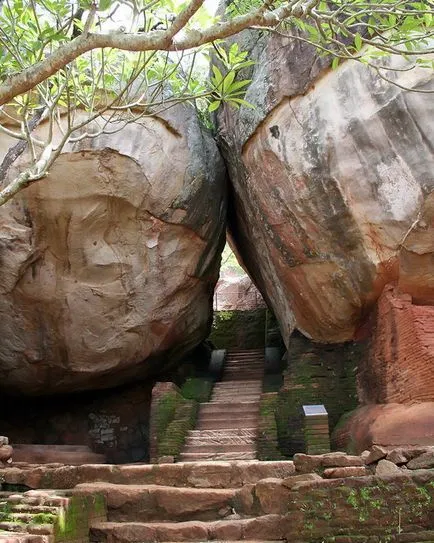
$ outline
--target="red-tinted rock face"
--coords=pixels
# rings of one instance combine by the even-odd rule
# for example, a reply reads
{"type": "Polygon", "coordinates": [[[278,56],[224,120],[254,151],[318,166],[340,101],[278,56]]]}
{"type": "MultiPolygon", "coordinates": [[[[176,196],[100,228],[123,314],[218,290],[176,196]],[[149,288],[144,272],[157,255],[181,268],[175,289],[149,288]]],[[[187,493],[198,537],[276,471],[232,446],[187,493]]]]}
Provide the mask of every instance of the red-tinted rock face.
{"type": "MultiPolygon", "coordinates": [[[[234,189],[235,210],[231,217],[234,239],[251,275],[278,317],[285,342],[295,327],[317,341],[340,342],[351,338],[382,292],[384,285],[399,278],[401,288],[415,294],[419,302],[426,303],[432,299],[433,286],[432,193],[434,186],[434,153],[430,143],[434,138],[434,128],[429,119],[434,115],[434,102],[428,94],[406,92],[381,80],[360,64],[346,63],[336,71],[325,73],[318,79],[318,65],[312,51],[277,38],[259,44],[252,52],[258,60],[246,98],[257,106],[254,111],[243,108],[237,111],[227,109],[219,115],[219,128],[234,189]]],[[[397,82],[411,87],[431,88],[434,83],[432,72],[422,70],[397,74],[397,82]]]]}
{"type": "Polygon", "coordinates": [[[419,404],[407,405],[392,403],[385,405],[369,405],[358,409],[335,433],[333,437],[334,446],[340,449],[351,447],[355,453],[359,453],[374,445],[395,446],[413,445],[417,446],[434,445],[434,402],[425,402],[419,404]]]}
{"type": "Polygon", "coordinates": [[[0,385],[9,391],[27,394],[46,394],[109,387],[157,373],[165,363],[175,361],[207,336],[211,317],[213,288],[217,279],[221,248],[224,242],[226,207],[224,166],[212,138],[200,129],[193,109],[178,107],[168,119],[148,118],[117,133],[82,142],[59,157],[48,178],[33,185],[0,209],[0,385]]]}
{"type": "Polygon", "coordinates": [[[213,306],[215,311],[234,310],[243,311],[256,309],[265,307],[265,303],[260,293],[249,277],[245,274],[231,274],[229,270],[221,274],[214,293],[214,302],[213,306]]]}
{"type": "Polygon", "coordinates": [[[386,403],[434,402],[434,306],[421,306],[413,304],[410,295],[399,295],[395,286],[387,286],[378,303],[369,356],[363,365],[359,366],[359,397],[363,403],[386,403]]]}

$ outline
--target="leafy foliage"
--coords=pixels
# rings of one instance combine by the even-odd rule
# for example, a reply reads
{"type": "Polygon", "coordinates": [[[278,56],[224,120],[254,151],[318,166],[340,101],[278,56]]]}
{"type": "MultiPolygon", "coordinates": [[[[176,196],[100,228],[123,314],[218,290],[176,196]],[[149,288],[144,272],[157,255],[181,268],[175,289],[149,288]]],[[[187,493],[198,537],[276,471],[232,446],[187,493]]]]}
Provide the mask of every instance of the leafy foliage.
{"type": "Polygon", "coordinates": [[[247,28],[265,29],[312,44],[322,55],[333,55],[332,67],[336,68],[342,60],[351,59],[365,63],[388,81],[388,55],[397,54],[406,59],[405,70],[418,66],[433,69],[434,5],[432,0],[411,1],[391,0],[232,0],[224,17],[227,22],[209,14],[200,0],[0,0],[0,105],[0,132],[27,144],[30,157],[29,167],[0,192],[0,206],[31,183],[44,177],[66,144],[121,130],[128,123],[141,122],[144,117],[157,115],[179,103],[193,103],[205,125],[211,126],[211,114],[224,105],[236,108],[252,108],[244,96],[250,80],[243,77],[243,70],[253,64],[246,52],[221,40],[247,28]],[[48,121],[48,130],[44,140],[35,135],[35,127],[39,121],[48,121]],[[7,91],[16,80],[24,81],[24,90],[7,91]],[[104,37],[106,45],[93,45],[92,40],[104,37]],[[54,139],[54,133],[60,134],[60,142],[54,139]],[[142,36],[147,46],[139,43],[142,36]]]}

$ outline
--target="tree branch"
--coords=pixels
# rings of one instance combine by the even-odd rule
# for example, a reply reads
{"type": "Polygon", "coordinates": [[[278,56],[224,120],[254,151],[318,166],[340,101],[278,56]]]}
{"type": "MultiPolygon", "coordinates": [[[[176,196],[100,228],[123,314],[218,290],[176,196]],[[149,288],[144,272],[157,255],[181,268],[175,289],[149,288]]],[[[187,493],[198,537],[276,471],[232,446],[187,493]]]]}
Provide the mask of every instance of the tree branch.
{"type": "MultiPolygon", "coordinates": [[[[27,140],[21,140],[9,149],[4,157],[2,162],[0,165],[0,186],[5,178],[8,170],[13,163],[20,157],[25,150],[28,144],[27,140]]],[[[45,110],[44,108],[39,109],[28,123],[28,128],[30,132],[34,130],[41,120],[45,110]]]]}
{"type": "Polygon", "coordinates": [[[217,40],[226,38],[254,25],[270,28],[277,26],[282,20],[291,16],[301,19],[308,15],[308,11],[320,0],[309,0],[305,2],[298,0],[290,0],[280,7],[272,11],[264,12],[259,8],[248,14],[238,16],[229,21],[215,24],[202,31],[191,31],[178,40],[173,40],[172,33],[174,24],[178,33],[187,23],[187,14],[194,14],[202,2],[198,0],[192,0],[191,4],[179,16],[177,24],[176,19],[169,31],[153,31],[137,34],[109,33],[82,35],[61,46],[53,53],[40,62],[25,69],[20,73],[9,77],[0,87],[0,106],[5,104],[15,97],[32,89],[81,55],[93,49],[112,48],[129,51],[151,51],[155,50],[174,51],[180,51],[190,49],[217,40]]]}

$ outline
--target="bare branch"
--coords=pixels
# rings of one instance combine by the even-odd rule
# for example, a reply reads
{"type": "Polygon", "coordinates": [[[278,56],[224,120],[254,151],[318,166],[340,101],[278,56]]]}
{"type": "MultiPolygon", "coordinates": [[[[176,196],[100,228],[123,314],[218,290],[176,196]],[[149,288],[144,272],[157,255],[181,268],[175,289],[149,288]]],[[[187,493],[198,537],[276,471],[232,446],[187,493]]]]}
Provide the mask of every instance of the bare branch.
{"type": "MultiPolygon", "coordinates": [[[[7,172],[10,167],[22,154],[25,150],[27,146],[27,140],[20,140],[13,146],[9,149],[4,157],[2,162],[0,165],[0,185],[6,177],[7,172]]],[[[43,116],[45,110],[42,108],[36,112],[28,123],[28,130],[31,132],[39,123],[43,116]]]]}

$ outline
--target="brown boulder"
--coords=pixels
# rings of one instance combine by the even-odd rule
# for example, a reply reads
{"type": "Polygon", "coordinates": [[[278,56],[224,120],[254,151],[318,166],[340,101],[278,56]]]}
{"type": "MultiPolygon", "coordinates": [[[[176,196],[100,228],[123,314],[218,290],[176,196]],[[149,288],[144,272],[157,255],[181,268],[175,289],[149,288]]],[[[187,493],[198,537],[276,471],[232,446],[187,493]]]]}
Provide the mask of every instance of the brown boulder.
{"type": "Polygon", "coordinates": [[[410,469],[429,469],[434,468],[434,447],[433,450],[428,451],[413,459],[408,462],[407,467],[410,469]]]}
{"type": "Polygon", "coordinates": [[[3,463],[10,462],[13,454],[13,450],[12,446],[4,444],[6,445],[0,445],[0,464],[3,463]]]}
{"type": "Polygon", "coordinates": [[[378,463],[375,470],[375,475],[382,477],[384,476],[388,476],[395,475],[399,473],[402,473],[402,471],[396,464],[391,461],[385,459],[381,459],[378,463]]]}
{"type": "Polygon", "coordinates": [[[363,457],[365,464],[368,465],[376,462],[381,459],[385,458],[389,451],[385,448],[377,445],[373,445],[370,450],[362,452],[361,457],[363,457]],[[368,453],[366,454],[363,453],[368,453]]]}
{"type": "MultiPolygon", "coordinates": [[[[175,361],[206,337],[210,321],[212,294],[218,275],[220,252],[225,235],[225,169],[214,142],[200,127],[193,108],[180,106],[171,110],[170,117],[146,117],[116,133],[81,142],[63,153],[55,163],[48,178],[34,184],[0,209],[0,334],[0,381],[10,391],[28,394],[45,394],[107,387],[150,375],[164,369],[164,364],[175,361]]],[[[7,149],[11,141],[0,141],[0,151],[7,149]]]]}
{"type": "Polygon", "coordinates": [[[405,453],[403,449],[399,448],[398,449],[394,449],[387,454],[386,459],[387,460],[397,465],[402,464],[404,464],[409,460],[405,453]]]}
{"type": "Polygon", "coordinates": [[[418,404],[406,405],[393,403],[384,405],[367,405],[356,410],[348,419],[333,435],[333,441],[343,448],[347,446],[354,448],[356,452],[362,451],[374,445],[380,445],[384,447],[412,446],[434,446],[434,402],[425,402],[418,404]]]}
{"type": "MultiPolygon", "coordinates": [[[[434,152],[429,143],[434,139],[434,126],[429,120],[434,114],[434,104],[429,94],[408,93],[386,82],[361,64],[347,62],[335,71],[323,72],[313,50],[286,38],[263,38],[250,34],[241,39],[242,47],[250,49],[256,61],[246,99],[257,106],[254,111],[241,107],[239,111],[227,108],[218,114],[219,132],[234,189],[234,211],[230,217],[233,238],[250,274],[278,318],[285,343],[295,327],[318,342],[339,342],[353,338],[368,310],[372,307],[386,284],[398,279],[401,288],[417,296],[418,303],[428,303],[433,296],[432,195],[434,188],[434,152]]],[[[410,87],[433,89],[433,73],[422,69],[396,73],[396,81],[410,87]]]]}

